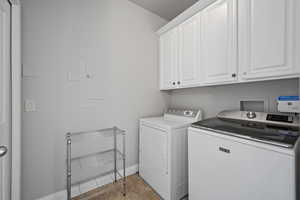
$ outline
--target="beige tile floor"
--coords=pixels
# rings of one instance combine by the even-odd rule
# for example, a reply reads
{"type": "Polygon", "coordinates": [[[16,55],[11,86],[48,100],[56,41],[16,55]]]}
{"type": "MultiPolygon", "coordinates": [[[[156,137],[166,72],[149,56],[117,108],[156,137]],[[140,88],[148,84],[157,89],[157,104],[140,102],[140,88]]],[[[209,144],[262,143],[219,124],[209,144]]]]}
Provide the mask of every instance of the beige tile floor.
{"type": "Polygon", "coordinates": [[[122,181],[119,181],[116,183],[109,184],[86,193],[81,195],[77,197],[74,197],[73,200],[160,200],[160,197],[141,179],[136,173],[135,175],[128,176],[126,181],[127,185],[127,190],[125,198],[122,193],[123,189],[122,185],[122,181]]]}

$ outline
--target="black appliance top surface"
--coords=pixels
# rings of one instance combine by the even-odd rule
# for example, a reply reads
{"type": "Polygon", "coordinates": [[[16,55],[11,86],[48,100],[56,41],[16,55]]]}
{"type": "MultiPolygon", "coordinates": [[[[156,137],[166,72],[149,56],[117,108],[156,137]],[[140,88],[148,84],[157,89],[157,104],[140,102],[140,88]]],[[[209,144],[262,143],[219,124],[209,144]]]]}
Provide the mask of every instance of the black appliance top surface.
{"type": "Polygon", "coordinates": [[[290,148],[294,146],[298,138],[300,133],[298,128],[294,127],[282,126],[275,126],[270,124],[264,123],[253,122],[242,120],[235,120],[216,118],[212,118],[201,121],[192,124],[192,127],[205,129],[215,131],[222,134],[230,135],[234,135],[238,137],[246,138],[251,139],[284,147],[290,148]]]}

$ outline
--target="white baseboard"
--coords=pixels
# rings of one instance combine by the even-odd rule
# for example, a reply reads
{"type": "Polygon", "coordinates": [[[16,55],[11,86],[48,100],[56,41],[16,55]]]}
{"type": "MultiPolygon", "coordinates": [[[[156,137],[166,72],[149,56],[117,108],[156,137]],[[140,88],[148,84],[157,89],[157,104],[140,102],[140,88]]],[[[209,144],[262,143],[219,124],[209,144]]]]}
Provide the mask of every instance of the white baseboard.
{"type": "MultiPolygon", "coordinates": [[[[112,175],[113,174],[102,177],[100,177],[91,181],[87,182],[82,184],[81,189],[81,191],[79,191],[79,186],[76,186],[72,187],[72,196],[76,196],[80,194],[97,188],[107,184],[111,183],[111,177],[112,175]]],[[[43,197],[35,200],[66,200],[67,198],[67,194],[66,190],[63,190],[43,197]]],[[[138,165],[133,165],[133,166],[126,168],[126,176],[128,176],[134,174],[138,172],[138,165]]],[[[123,173],[123,170],[121,170],[120,173],[123,173]]]]}

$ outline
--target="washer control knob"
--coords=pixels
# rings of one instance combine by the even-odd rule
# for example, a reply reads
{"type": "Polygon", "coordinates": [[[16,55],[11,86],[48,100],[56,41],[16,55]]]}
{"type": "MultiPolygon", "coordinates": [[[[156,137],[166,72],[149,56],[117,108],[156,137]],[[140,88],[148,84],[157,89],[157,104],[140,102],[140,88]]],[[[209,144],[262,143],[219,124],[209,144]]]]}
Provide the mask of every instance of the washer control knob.
{"type": "Polygon", "coordinates": [[[183,116],[187,116],[190,117],[194,115],[194,114],[193,110],[185,110],[183,114],[185,115],[183,116]]]}
{"type": "Polygon", "coordinates": [[[247,113],[247,117],[250,119],[253,119],[257,117],[255,116],[257,116],[255,112],[251,111],[247,113]]]}

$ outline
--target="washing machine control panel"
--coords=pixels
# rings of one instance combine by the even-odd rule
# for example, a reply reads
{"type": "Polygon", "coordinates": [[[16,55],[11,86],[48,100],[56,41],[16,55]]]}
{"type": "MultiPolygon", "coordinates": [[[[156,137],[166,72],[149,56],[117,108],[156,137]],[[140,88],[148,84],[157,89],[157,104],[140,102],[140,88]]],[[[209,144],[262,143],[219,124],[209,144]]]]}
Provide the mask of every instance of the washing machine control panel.
{"type": "Polygon", "coordinates": [[[196,117],[199,111],[200,110],[192,109],[181,109],[169,108],[166,113],[167,114],[182,116],[187,117],[196,117]]]}

